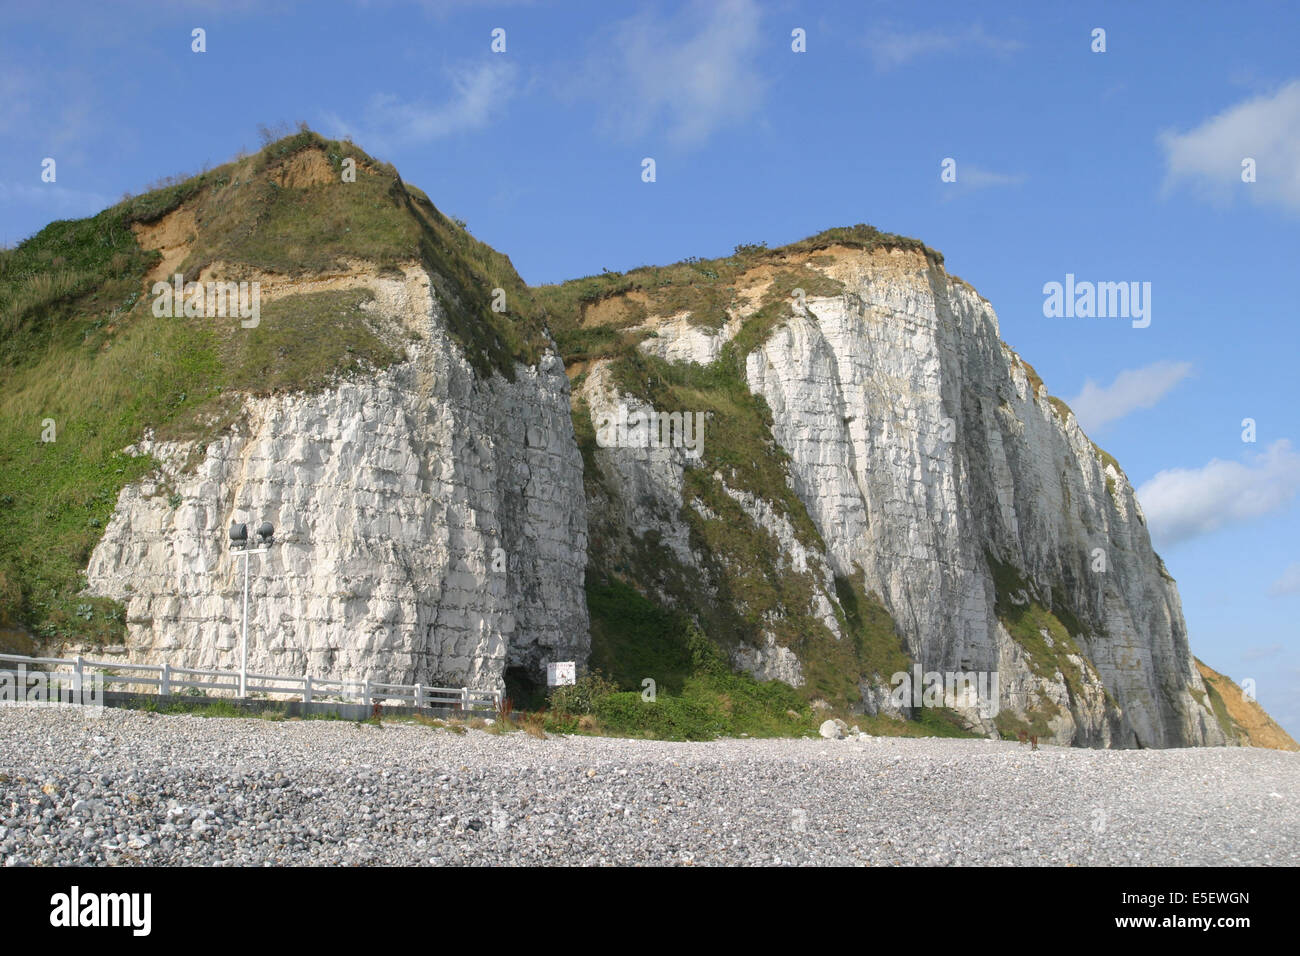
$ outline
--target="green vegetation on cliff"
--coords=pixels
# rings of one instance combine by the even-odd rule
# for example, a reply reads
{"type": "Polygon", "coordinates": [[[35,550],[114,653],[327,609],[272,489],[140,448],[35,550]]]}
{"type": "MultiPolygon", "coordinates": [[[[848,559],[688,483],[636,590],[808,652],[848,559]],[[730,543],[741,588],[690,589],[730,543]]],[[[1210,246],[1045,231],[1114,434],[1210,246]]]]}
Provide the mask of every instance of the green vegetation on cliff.
{"type": "MultiPolygon", "coordinates": [[[[1024,649],[1032,673],[1051,681],[1059,671],[1072,699],[1082,696],[1085,676],[1080,667],[1069,656],[1083,656],[1075,638],[1084,633],[1082,626],[1072,611],[1059,600],[1050,609],[1034,598],[1034,591],[1016,568],[987,553],[986,558],[994,582],[996,594],[995,613],[1010,635],[1024,649]]],[[[1061,708],[1055,703],[1040,695],[1037,703],[1026,711],[1027,723],[1003,710],[995,721],[1003,736],[1014,736],[1014,731],[1022,729],[1041,735],[1048,733],[1047,722],[1058,714],[1061,708]]]]}
{"type": "Polygon", "coordinates": [[[544,310],[566,362],[623,353],[642,336],[623,337],[620,331],[644,322],[651,315],[667,317],[689,311],[691,323],[720,329],[726,320],[726,310],[737,305],[741,277],[765,266],[772,271],[772,284],[765,294],[759,322],[765,325],[777,309],[768,307],[787,303],[794,288],[803,288],[808,296],[833,295],[844,290],[840,284],[802,262],[791,263],[786,260],[811,256],[835,246],[866,250],[897,249],[919,253],[937,265],[942,264],[942,255],[914,239],[881,232],[870,225],[860,224],[849,227],[836,227],[790,245],[769,249],[764,245],[738,246],[732,256],[710,259],[690,258],[668,266],[642,266],[623,273],[610,272],[532,289],[537,302],[544,310]]]}
{"type": "MultiPolygon", "coordinates": [[[[614,369],[625,390],[644,397],[659,409],[694,409],[710,414],[701,461],[685,470],[680,520],[689,529],[690,545],[705,574],[683,567],[673,551],[660,543],[654,533],[630,540],[618,528],[604,528],[596,518],[589,534],[588,602],[593,634],[592,663],[631,689],[633,677],[656,676],[649,671],[623,674],[617,663],[640,660],[651,648],[671,658],[655,661],[673,684],[686,670],[687,656],[682,631],[652,626],[654,603],[624,582],[636,581],[642,593],[663,595],[674,609],[673,620],[688,614],[727,656],[743,644],[762,648],[765,634],[795,653],[802,665],[804,698],[820,698],[846,708],[860,699],[859,675],[879,675],[881,679],[910,666],[900,637],[881,603],[848,578],[838,578],[831,602],[843,637],[837,638],[816,614],[815,596],[818,583],[811,572],[793,569],[773,531],[757,522],[739,498],[761,502],[789,526],[796,540],[816,551],[824,547],[816,527],[786,478],[786,454],[772,438],[770,413],[761,397],[748,392],[733,363],[722,361],[707,367],[671,363],[638,354],[618,361],[614,369]],[[621,604],[609,599],[614,593],[628,599],[621,604]]],[[[580,402],[574,410],[575,430],[584,458],[589,501],[606,497],[589,410],[580,402]]]]}
{"type": "MultiPolygon", "coordinates": [[[[589,538],[589,578],[610,575],[637,583],[639,591],[691,617],[727,657],[743,645],[762,649],[768,636],[798,657],[804,681],[803,696],[846,707],[860,701],[859,677],[887,677],[910,664],[888,611],[856,582],[842,577],[828,598],[842,636],[838,639],[816,612],[820,583],[811,571],[794,569],[774,530],[786,523],[797,544],[819,553],[825,544],[789,478],[789,456],[774,438],[771,409],[747,387],[744,359],[779,324],[793,316],[795,289],[809,296],[838,295],[845,287],[809,265],[809,258],[832,246],[902,248],[942,260],[919,243],[859,226],[832,230],[780,249],[746,245],[724,259],[688,260],[671,266],[605,274],[536,290],[568,364],[605,360],[616,388],[661,410],[690,410],[707,416],[702,458],[685,469],[681,513],[667,518],[685,524],[700,571],[685,568],[652,534],[639,541],[594,522],[589,538]],[[653,330],[633,328],[653,316],[662,318],[688,312],[690,322],[718,330],[746,296],[745,324],[709,366],[664,361],[636,348],[653,330]],[[771,514],[760,525],[755,510],[771,514]]],[[[589,501],[606,500],[589,408],[579,399],[574,408],[575,430],[584,459],[589,501]]],[[[593,664],[606,668],[618,656],[601,651],[601,634],[615,629],[602,620],[602,601],[589,595],[593,632],[593,664]]]]}
{"type": "Polygon", "coordinates": [[[224,278],[272,274],[299,276],[334,272],[356,262],[377,273],[422,259],[442,294],[449,327],[480,374],[513,377],[515,361],[535,362],[546,344],[542,311],[506,257],[473,238],[388,167],[354,146],[304,131],[266,146],[261,152],[121,202],[89,219],[55,222],[11,250],[0,251],[0,425],[0,628],[23,625],[42,637],[116,641],[126,624],[120,604],[82,595],[84,569],[124,486],[154,470],[154,460],[122,453],[151,431],[161,439],[208,441],[235,419],[245,393],[319,388],[336,376],[388,364],[404,356],[402,336],[380,328],[361,308],[363,292],[328,292],[263,303],[260,325],[245,330],[236,318],[154,317],[149,273],[161,262],[161,253],[143,248],[136,233],[173,225],[173,244],[183,252],[173,269],[190,282],[218,261],[224,278]],[[355,183],[341,180],[345,158],[356,161],[355,183]],[[503,289],[506,313],[492,311],[493,289],[503,289]]]}

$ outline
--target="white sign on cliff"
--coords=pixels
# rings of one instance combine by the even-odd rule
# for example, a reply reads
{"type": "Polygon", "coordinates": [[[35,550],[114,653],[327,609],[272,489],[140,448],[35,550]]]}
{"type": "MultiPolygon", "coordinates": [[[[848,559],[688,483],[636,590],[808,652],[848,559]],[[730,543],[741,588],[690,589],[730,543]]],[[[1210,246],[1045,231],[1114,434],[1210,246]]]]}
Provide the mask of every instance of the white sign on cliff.
{"type": "Polygon", "coordinates": [[[547,664],[547,676],[548,686],[573,685],[576,680],[576,671],[575,662],[553,662],[547,664]]]}

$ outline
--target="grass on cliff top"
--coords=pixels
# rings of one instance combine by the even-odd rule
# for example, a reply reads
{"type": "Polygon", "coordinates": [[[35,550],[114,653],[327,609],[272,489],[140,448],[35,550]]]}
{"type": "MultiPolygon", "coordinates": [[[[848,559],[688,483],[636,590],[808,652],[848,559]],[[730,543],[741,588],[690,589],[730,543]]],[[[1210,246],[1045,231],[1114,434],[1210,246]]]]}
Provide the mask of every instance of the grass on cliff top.
{"type": "Polygon", "coordinates": [[[542,309],[505,256],[473,238],[462,226],[443,215],[421,191],[405,185],[393,167],[375,160],[354,144],[326,139],[308,129],[268,145],[260,152],[123,201],[89,219],[55,222],[14,249],[0,252],[0,367],[30,364],[50,347],[77,345],[89,325],[113,324],[147,293],[142,278],[159,256],[139,248],[131,226],[156,223],[183,206],[194,214],[195,228],[180,270],[189,282],[214,261],[225,263],[227,273],[236,278],[246,269],[300,276],[341,269],[347,260],[362,260],[379,269],[421,259],[436,274],[453,332],[481,375],[495,370],[512,379],[516,359],[532,365],[546,344],[542,309]],[[325,180],[302,186],[281,186],[287,171],[313,153],[329,169],[325,180]],[[356,160],[356,182],[342,182],[343,159],[356,160]],[[505,291],[505,314],[491,309],[497,287],[505,291]]]}
{"type": "MultiPolygon", "coordinates": [[[[638,301],[622,300],[621,306],[593,324],[574,324],[571,301],[556,302],[558,286],[546,287],[538,291],[540,301],[547,302],[557,348],[568,364],[599,359],[627,360],[639,354],[636,347],[655,331],[631,328],[645,322],[651,314],[666,317],[688,312],[691,324],[717,330],[728,321],[728,311],[739,305],[735,280],[745,267],[737,267],[735,276],[728,280],[715,279],[685,284],[664,284],[647,296],[649,307],[638,301]]],[[[749,315],[733,342],[732,352],[741,359],[761,343],[774,327],[792,316],[793,290],[802,289],[806,296],[832,296],[844,292],[844,285],[801,262],[774,273],[753,314],[749,315]]]]}
{"type": "MultiPolygon", "coordinates": [[[[694,323],[718,328],[725,320],[725,310],[734,303],[737,282],[744,272],[768,264],[779,267],[783,258],[811,254],[838,245],[867,250],[882,248],[920,252],[936,264],[942,264],[943,256],[915,239],[882,232],[864,223],[849,227],[837,227],[788,245],[768,250],[765,244],[739,245],[731,256],[712,259],[690,258],[668,266],[642,266],[623,273],[609,271],[564,283],[534,287],[533,292],[545,310],[567,362],[577,342],[569,337],[576,329],[589,327],[590,309],[615,297],[636,294],[637,301],[629,300],[612,318],[614,327],[622,328],[643,322],[649,313],[667,316],[690,310],[694,323]]],[[[835,294],[828,279],[814,270],[803,267],[785,270],[792,275],[779,277],[782,296],[798,285],[810,295],[835,294]]]]}
{"type": "Polygon", "coordinates": [[[152,428],[160,438],[206,440],[232,421],[241,406],[241,393],[318,388],[341,373],[388,364],[402,357],[400,336],[381,334],[362,312],[363,292],[330,292],[263,303],[260,326],[243,330],[236,319],[156,318],[146,275],[161,257],[140,247],[131,226],[156,223],[183,206],[196,217],[188,253],[179,268],[188,281],[219,259],[232,279],[246,269],[295,275],[333,270],[348,260],[365,260],[378,271],[420,259],[436,274],[449,326],[480,374],[514,375],[514,361],[534,362],[545,344],[542,312],[509,262],[438,211],[420,191],[406,187],[392,167],[374,160],[356,146],[302,131],[249,156],[124,201],[88,219],[55,222],[13,249],[0,251],[0,427],[0,631],[23,625],[46,639],[121,640],[125,624],[122,606],[104,599],[81,597],[84,569],[124,486],[153,470],[154,462],[121,454],[152,428]],[[330,170],[323,181],[299,187],[281,186],[295,165],[311,166],[330,170]],[[340,174],[345,156],[357,160],[356,182],[343,183],[340,174]],[[506,314],[491,311],[495,288],[505,291],[506,314]]]}

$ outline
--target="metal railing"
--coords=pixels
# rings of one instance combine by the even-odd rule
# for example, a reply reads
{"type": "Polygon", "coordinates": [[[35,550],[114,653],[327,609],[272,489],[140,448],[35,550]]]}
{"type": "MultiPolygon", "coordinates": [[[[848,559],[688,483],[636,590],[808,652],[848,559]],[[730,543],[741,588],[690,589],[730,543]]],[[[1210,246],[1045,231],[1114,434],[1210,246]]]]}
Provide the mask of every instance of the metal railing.
{"type": "MultiPolygon", "coordinates": [[[[305,703],[334,701],[359,703],[368,708],[375,703],[398,703],[416,708],[436,707],[466,710],[501,709],[502,695],[500,691],[478,691],[465,687],[455,688],[384,683],[365,679],[320,678],[309,675],[271,675],[248,673],[246,686],[250,694],[274,694],[299,698],[305,703]]],[[[55,675],[71,673],[73,688],[79,691],[87,674],[98,674],[105,688],[114,685],[151,688],[160,695],[168,696],[185,689],[224,691],[237,698],[240,687],[240,671],[88,660],[81,656],[70,659],[29,657],[24,655],[0,654],[0,661],[30,666],[55,675]]]]}

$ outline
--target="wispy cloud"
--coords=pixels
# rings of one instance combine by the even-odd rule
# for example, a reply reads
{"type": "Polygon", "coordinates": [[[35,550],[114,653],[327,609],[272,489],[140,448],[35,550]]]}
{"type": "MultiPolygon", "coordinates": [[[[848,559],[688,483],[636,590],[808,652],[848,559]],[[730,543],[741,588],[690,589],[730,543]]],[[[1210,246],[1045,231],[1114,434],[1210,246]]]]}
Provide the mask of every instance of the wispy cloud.
{"type": "Polygon", "coordinates": [[[1300,594],[1300,561],[1292,563],[1285,568],[1280,576],[1269,586],[1268,593],[1272,596],[1281,596],[1295,594],[1300,594]]]}
{"type": "Polygon", "coordinates": [[[85,156],[85,145],[99,129],[103,109],[97,102],[98,86],[71,70],[58,72],[50,76],[43,76],[15,67],[0,68],[0,133],[12,140],[35,144],[42,153],[60,159],[85,156]]]}
{"type": "Polygon", "coordinates": [[[11,67],[0,71],[0,133],[10,134],[16,132],[20,126],[24,125],[31,114],[31,94],[32,84],[27,74],[11,67]]]}
{"type": "Polygon", "coordinates": [[[960,167],[958,178],[959,184],[963,182],[973,188],[983,188],[991,186],[1012,185],[1024,182],[1027,177],[1023,174],[1003,174],[968,164],[960,167]]]}
{"type": "MultiPolygon", "coordinates": [[[[534,5],[534,0],[417,0],[413,3],[409,0],[352,0],[353,5],[365,10],[416,7],[429,16],[441,20],[470,11],[477,12],[494,9],[534,5]]],[[[252,0],[257,3],[264,3],[266,0],[252,0]]],[[[202,2],[212,2],[212,0],[202,0],[202,2]]]]}
{"type": "MultiPolygon", "coordinates": [[[[481,11],[487,8],[493,8],[526,5],[531,5],[532,0],[418,0],[418,6],[427,13],[439,18],[443,18],[469,10],[481,11]]],[[[361,0],[360,5],[364,7],[373,5],[375,0],[361,0]]]]}
{"type": "MultiPolygon", "coordinates": [[[[106,208],[112,202],[109,198],[98,193],[67,188],[54,184],[37,183],[29,184],[0,182],[0,204],[22,204],[42,206],[63,212],[76,212],[88,215],[106,208]]],[[[39,168],[33,172],[33,181],[39,179],[39,168]]]]}
{"type": "Polygon", "coordinates": [[[974,191],[994,187],[1018,185],[1026,181],[1026,175],[1021,173],[1010,174],[997,172],[958,160],[956,168],[956,181],[942,183],[941,198],[946,201],[974,191]]]}
{"type": "Polygon", "coordinates": [[[333,113],[326,113],[326,122],[335,136],[348,135],[364,147],[379,151],[404,143],[425,143],[462,132],[483,128],[497,117],[514,94],[518,67],[508,62],[492,59],[471,66],[467,65],[449,70],[451,94],[444,102],[434,104],[404,100],[392,93],[378,93],[371,97],[363,124],[351,124],[333,113]]]}
{"type": "Polygon", "coordinates": [[[1137,410],[1152,407],[1180,382],[1191,374],[1192,366],[1190,362],[1159,361],[1143,367],[1121,371],[1109,385],[1101,386],[1091,379],[1086,380],[1080,393],[1068,401],[1084,431],[1094,431],[1137,410]]]}
{"type": "Polygon", "coordinates": [[[1217,530],[1230,524],[1260,517],[1286,507],[1300,490],[1300,457],[1287,439],[1277,441],[1248,464],[1215,459],[1200,468],[1162,470],[1139,488],[1137,493],[1154,538],[1163,545],[1170,545],[1217,530]]]}
{"type": "Polygon", "coordinates": [[[646,10],[620,22],[603,34],[582,70],[566,86],[571,96],[601,101],[606,125],[623,138],[641,137],[661,132],[674,147],[696,146],[718,130],[747,121],[761,105],[767,84],[755,60],[761,44],[760,12],[753,0],[722,0],[710,3],[694,2],[669,19],[646,10]]]}
{"type": "Polygon", "coordinates": [[[1186,132],[1162,131],[1158,138],[1166,154],[1166,190],[1185,182],[1212,201],[1226,202],[1242,190],[1257,204],[1278,204],[1294,212],[1300,212],[1300,80],[1293,80],[1272,94],[1253,97],[1235,105],[1186,132]],[[1256,182],[1242,183],[1242,161],[1249,157],[1256,161],[1256,182]]]}
{"type": "Polygon", "coordinates": [[[918,31],[908,31],[887,27],[878,27],[867,36],[866,44],[877,70],[883,72],[902,66],[912,60],[936,54],[951,54],[957,52],[972,52],[1008,55],[1024,46],[1017,40],[986,31],[979,23],[960,29],[938,29],[918,31]]]}
{"type": "Polygon", "coordinates": [[[1284,649],[1282,644],[1272,644],[1272,645],[1253,647],[1249,648],[1241,654],[1242,661],[1249,663],[1274,657],[1282,653],[1284,649]]]}

